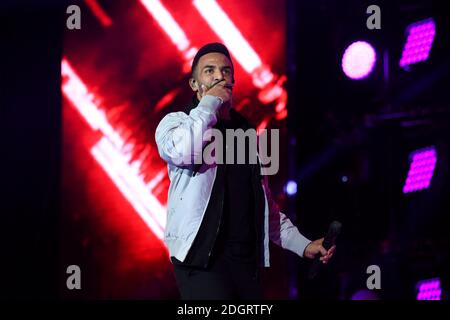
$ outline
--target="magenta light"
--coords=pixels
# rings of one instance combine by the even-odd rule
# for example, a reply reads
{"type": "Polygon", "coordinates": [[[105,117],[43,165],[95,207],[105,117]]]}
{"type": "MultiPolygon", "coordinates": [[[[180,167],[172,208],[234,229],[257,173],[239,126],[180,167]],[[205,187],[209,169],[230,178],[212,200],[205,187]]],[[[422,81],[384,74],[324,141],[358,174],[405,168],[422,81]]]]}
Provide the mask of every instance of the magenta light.
{"type": "Polygon", "coordinates": [[[364,41],[358,41],[351,44],[345,51],[342,60],[342,67],[345,74],[350,78],[355,80],[359,80],[367,77],[372,71],[375,65],[376,59],[376,53],[373,47],[368,43],[364,41]]]}
{"type": "Polygon", "coordinates": [[[419,300],[441,300],[441,296],[442,292],[440,284],[440,279],[438,278],[432,278],[434,279],[430,279],[419,281],[416,286],[417,290],[417,294],[416,299],[419,300]]]}
{"type": "Polygon", "coordinates": [[[407,193],[429,188],[431,181],[435,168],[437,160],[437,153],[434,147],[429,147],[423,149],[417,150],[411,153],[410,158],[410,167],[407,178],[405,184],[403,188],[403,193],[407,193]]]}
{"type": "Polygon", "coordinates": [[[434,20],[431,18],[411,24],[407,28],[407,38],[400,61],[400,66],[403,67],[423,61],[427,60],[433,43],[436,31],[436,26],[434,20]]]}

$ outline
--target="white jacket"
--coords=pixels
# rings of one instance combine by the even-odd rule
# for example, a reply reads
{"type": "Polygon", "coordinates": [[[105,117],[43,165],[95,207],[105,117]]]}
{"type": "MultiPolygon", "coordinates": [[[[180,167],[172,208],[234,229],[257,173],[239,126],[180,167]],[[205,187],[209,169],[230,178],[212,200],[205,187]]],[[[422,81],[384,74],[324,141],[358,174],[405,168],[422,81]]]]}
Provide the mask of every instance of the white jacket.
{"type": "MultiPolygon", "coordinates": [[[[216,175],[217,165],[202,164],[200,172],[194,174],[193,166],[185,165],[181,163],[194,163],[194,158],[201,156],[201,148],[209,141],[203,141],[205,131],[213,127],[217,121],[216,112],[222,101],[214,96],[206,95],[201,100],[196,108],[192,109],[188,115],[183,112],[175,112],[167,114],[160,122],[156,130],[155,136],[159,154],[167,163],[170,182],[167,207],[168,213],[164,237],[164,241],[168,248],[170,255],[181,261],[185,259],[199,229],[209,201],[216,175]],[[198,146],[195,150],[192,146],[192,140],[203,142],[193,144],[198,146]]],[[[311,241],[304,237],[286,216],[279,209],[275,202],[271,200],[270,193],[267,183],[267,179],[262,179],[265,200],[264,221],[264,254],[262,264],[266,267],[270,266],[269,253],[269,239],[278,245],[295,253],[302,257],[306,247],[311,241]]]]}

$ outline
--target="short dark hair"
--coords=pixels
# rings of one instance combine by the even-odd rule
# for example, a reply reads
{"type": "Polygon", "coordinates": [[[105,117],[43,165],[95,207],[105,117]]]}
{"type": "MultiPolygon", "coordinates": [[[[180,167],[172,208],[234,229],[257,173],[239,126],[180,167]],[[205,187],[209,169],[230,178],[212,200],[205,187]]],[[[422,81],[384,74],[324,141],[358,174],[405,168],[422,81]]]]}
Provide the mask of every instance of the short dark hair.
{"type": "Polygon", "coordinates": [[[230,61],[232,66],[232,68],[234,73],[234,68],[232,60],[229,52],[227,48],[222,43],[218,43],[216,42],[214,43],[209,43],[201,47],[196,54],[193,60],[191,68],[192,76],[194,76],[194,72],[200,58],[204,55],[209,53],[216,52],[220,53],[226,56],[230,61]]]}

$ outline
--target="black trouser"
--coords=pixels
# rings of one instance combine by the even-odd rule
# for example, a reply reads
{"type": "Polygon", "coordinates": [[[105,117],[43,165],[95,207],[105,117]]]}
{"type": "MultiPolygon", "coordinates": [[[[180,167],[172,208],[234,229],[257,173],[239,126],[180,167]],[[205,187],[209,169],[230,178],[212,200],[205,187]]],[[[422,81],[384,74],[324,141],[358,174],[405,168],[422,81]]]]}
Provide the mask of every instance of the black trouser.
{"type": "Polygon", "coordinates": [[[232,258],[225,254],[221,254],[215,258],[211,266],[206,269],[186,266],[174,263],[175,276],[182,300],[233,300],[237,299],[250,300],[260,300],[263,298],[262,293],[262,287],[260,281],[259,272],[255,263],[243,262],[232,258]]]}

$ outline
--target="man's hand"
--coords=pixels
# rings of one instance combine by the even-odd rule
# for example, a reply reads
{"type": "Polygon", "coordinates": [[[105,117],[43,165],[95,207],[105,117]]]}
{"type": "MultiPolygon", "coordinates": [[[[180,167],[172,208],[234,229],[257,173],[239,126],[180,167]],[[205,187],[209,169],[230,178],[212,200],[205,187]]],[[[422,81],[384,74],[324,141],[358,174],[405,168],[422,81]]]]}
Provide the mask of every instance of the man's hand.
{"type": "Polygon", "coordinates": [[[311,242],[305,249],[304,253],[304,257],[311,258],[309,259],[314,259],[318,253],[319,254],[321,255],[320,259],[324,264],[328,263],[329,259],[333,256],[334,251],[336,250],[336,246],[334,245],[327,251],[322,245],[324,238],[322,238],[311,242]]]}
{"type": "Polygon", "coordinates": [[[200,87],[200,93],[201,97],[205,96],[206,95],[210,95],[215,96],[221,98],[224,104],[230,101],[231,100],[232,92],[232,85],[226,84],[225,79],[221,79],[223,80],[217,82],[210,87],[209,88],[205,85],[203,83],[200,87]]]}

